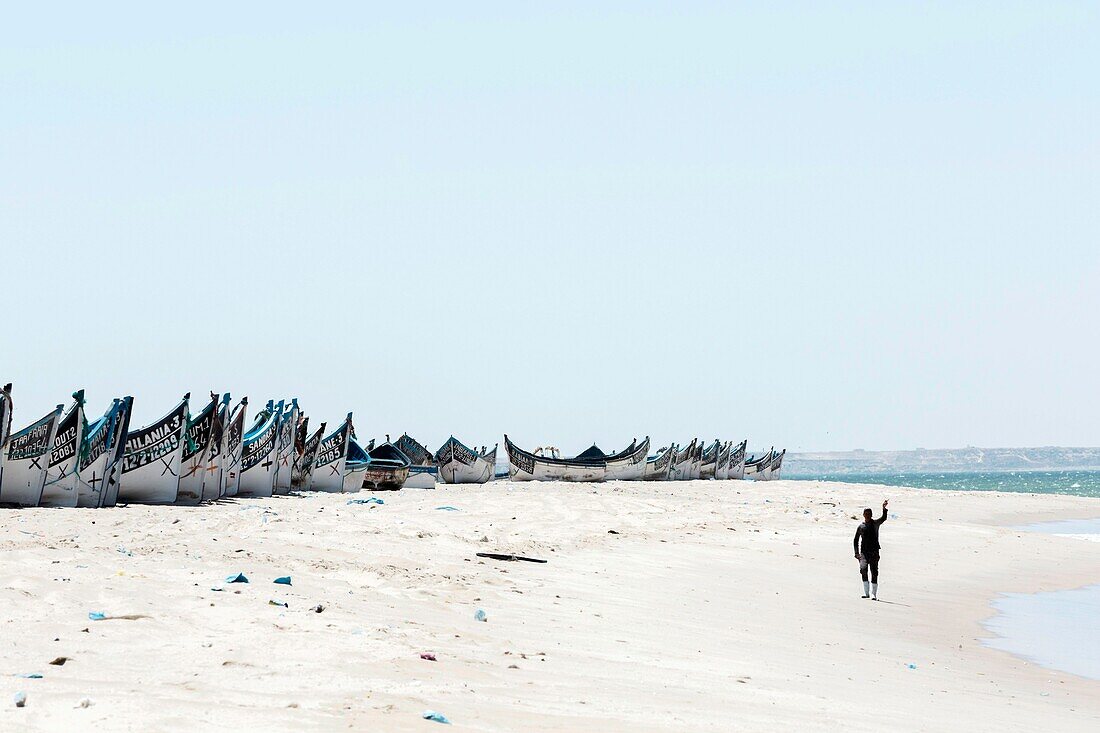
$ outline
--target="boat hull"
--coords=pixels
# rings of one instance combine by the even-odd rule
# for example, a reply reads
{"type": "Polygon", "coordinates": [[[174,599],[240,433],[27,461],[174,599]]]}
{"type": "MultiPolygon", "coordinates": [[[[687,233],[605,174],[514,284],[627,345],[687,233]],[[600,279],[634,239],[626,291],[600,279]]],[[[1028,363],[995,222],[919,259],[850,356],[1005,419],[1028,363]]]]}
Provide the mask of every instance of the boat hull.
{"type": "Polygon", "coordinates": [[[438,479],[449,484],[480,484],[485,483],[493,478],[496,449],[484,456],[466,446],[452,437],[436,452],[435,461],[438,467],[438,479]]]}
{"type": "Polygon", "coordinates": [[[403,488],[426,489],[434,489],[437,482],[437,468],[433,466],[414,465],[409,467],[409,471],[408,476],[402,485],[403,488]]]}
{"type": "Polygon", "coordinates": [[[118,487],[117,500],[123,503],[158,504],[173,504],[177,500],[187,424],[188,394],[173,411],[156,423],[128,434],[118,487]]]}
{"type": "Polygon", "coordinates": [[[380,490],[396,490],[401,488],[409,478],[410,466],[391,467],[369,464],[362,475],[361,488],[380,490]]]}
{"type": "Polygon", "coordinates": [[[47,475],[48,465],[63,406],[59,405],[53,412],[27,428],[11,435],[0,459],[0,503],[28,507],[38,506],[41,499],[47,475]]]}
{"type": "Polygon", "coordinates": [[[635,480],[641,480],[644,476],[650,443],[648,436],[642,443],[637,445],[634,449],[621,456],[609,457],[606,462],[604,478],[605,481],[618,480],[630,481],[635,480]]]}

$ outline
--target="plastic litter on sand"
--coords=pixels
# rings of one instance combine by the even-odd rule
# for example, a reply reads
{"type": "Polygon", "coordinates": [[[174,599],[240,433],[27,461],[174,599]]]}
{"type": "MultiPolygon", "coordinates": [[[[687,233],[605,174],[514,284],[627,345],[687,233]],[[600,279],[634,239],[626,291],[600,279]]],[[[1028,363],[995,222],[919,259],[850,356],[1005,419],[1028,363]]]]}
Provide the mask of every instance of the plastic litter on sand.
{"type": "Polygon", "coordinates": [[[430,710],[422,712],[422,718],[436,722],[446,724],[450,724],[450,722],[443,714],[430,710]]]}

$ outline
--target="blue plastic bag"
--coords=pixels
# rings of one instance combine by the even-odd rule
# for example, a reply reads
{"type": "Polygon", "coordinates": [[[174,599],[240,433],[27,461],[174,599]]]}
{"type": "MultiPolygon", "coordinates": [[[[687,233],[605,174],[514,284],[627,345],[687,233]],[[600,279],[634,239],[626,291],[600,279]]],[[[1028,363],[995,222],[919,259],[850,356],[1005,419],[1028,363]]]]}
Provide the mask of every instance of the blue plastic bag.
{"type": "Polygon", "coordinates": [[[443,714],[430,710],[422,712],[422,718],[436,722],[446,724],[450,724],[450,722],[443,714]]]}

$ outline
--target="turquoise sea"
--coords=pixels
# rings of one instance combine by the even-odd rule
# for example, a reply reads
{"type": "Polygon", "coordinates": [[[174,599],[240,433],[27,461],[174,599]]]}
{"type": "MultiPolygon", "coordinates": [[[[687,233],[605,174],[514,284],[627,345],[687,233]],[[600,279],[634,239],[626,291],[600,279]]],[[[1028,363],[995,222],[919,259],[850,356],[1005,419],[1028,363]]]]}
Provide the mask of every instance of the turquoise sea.
{"type": "Polygon", "coordinates": [[[784,466],[783,479],[809,479],[963,491],[994,491],[1063,494],[1100,498],[1100,471],[1071,471],[959,472],[838,473],[802,473],[792,466],[789,472],[784,466]]]}

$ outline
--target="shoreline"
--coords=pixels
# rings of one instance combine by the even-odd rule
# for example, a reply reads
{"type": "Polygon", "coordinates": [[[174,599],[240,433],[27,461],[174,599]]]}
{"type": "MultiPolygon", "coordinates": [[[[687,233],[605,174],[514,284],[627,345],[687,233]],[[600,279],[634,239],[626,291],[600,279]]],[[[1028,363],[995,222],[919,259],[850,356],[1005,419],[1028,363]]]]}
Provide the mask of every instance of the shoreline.
{"type": "Polygon", "coordinates": [[[1070,589],[1099,583],[1100,544],[1075,541],[1015,528],[1036,521],[1100,517],[1097,500],[1063,495],[911,489],[872,484],[784,480],[773,482],[638,482],[585,485],[495,482],[482,486],[378,492],[384,506],[346,504],[373,494],[308,494],[194,507],[130,507],[101,510],[30,509],[0,512],[1,543],[12,569],[0,586],[0,599],[10,610],[0,654],[0,696],[27,691],[27,708],[0,705],[0,724],[27,730],[212,729],[327,730],[354,725],[424,731],[421,711],[438,710],[460,730],[636,731],[807,729],[947,730],[970,720],[1011,729],[1030,723],[1065,730],[1089,730],[1100,721],[1100,683],[1049,669],[981,643],[998,594],[1070,589]],[[891,517],[883,527],[882,602],[863,601],[851,543],[859,510],[891,498],[891,517]],[[480,551],[514,553],[550,560],[546,565],[477,559],[480,551]],[[88,611],[150,618],[88,622],[88,611]],[[246,572],[250,584],[223,583],[234,572],[246,572]],[[47,665],[58,654],[73,658],[61,668],[47,665]],[[293,575],[293,587],[271,584],[282,575],[293,575]],[[489,616],[483,624],[472,618],[479,607],[489,616]],[[87,710],[75,706],[84,696],[95,701],[87,710]],[[42,680],[12,678],[40,671],[42,680]]]}

